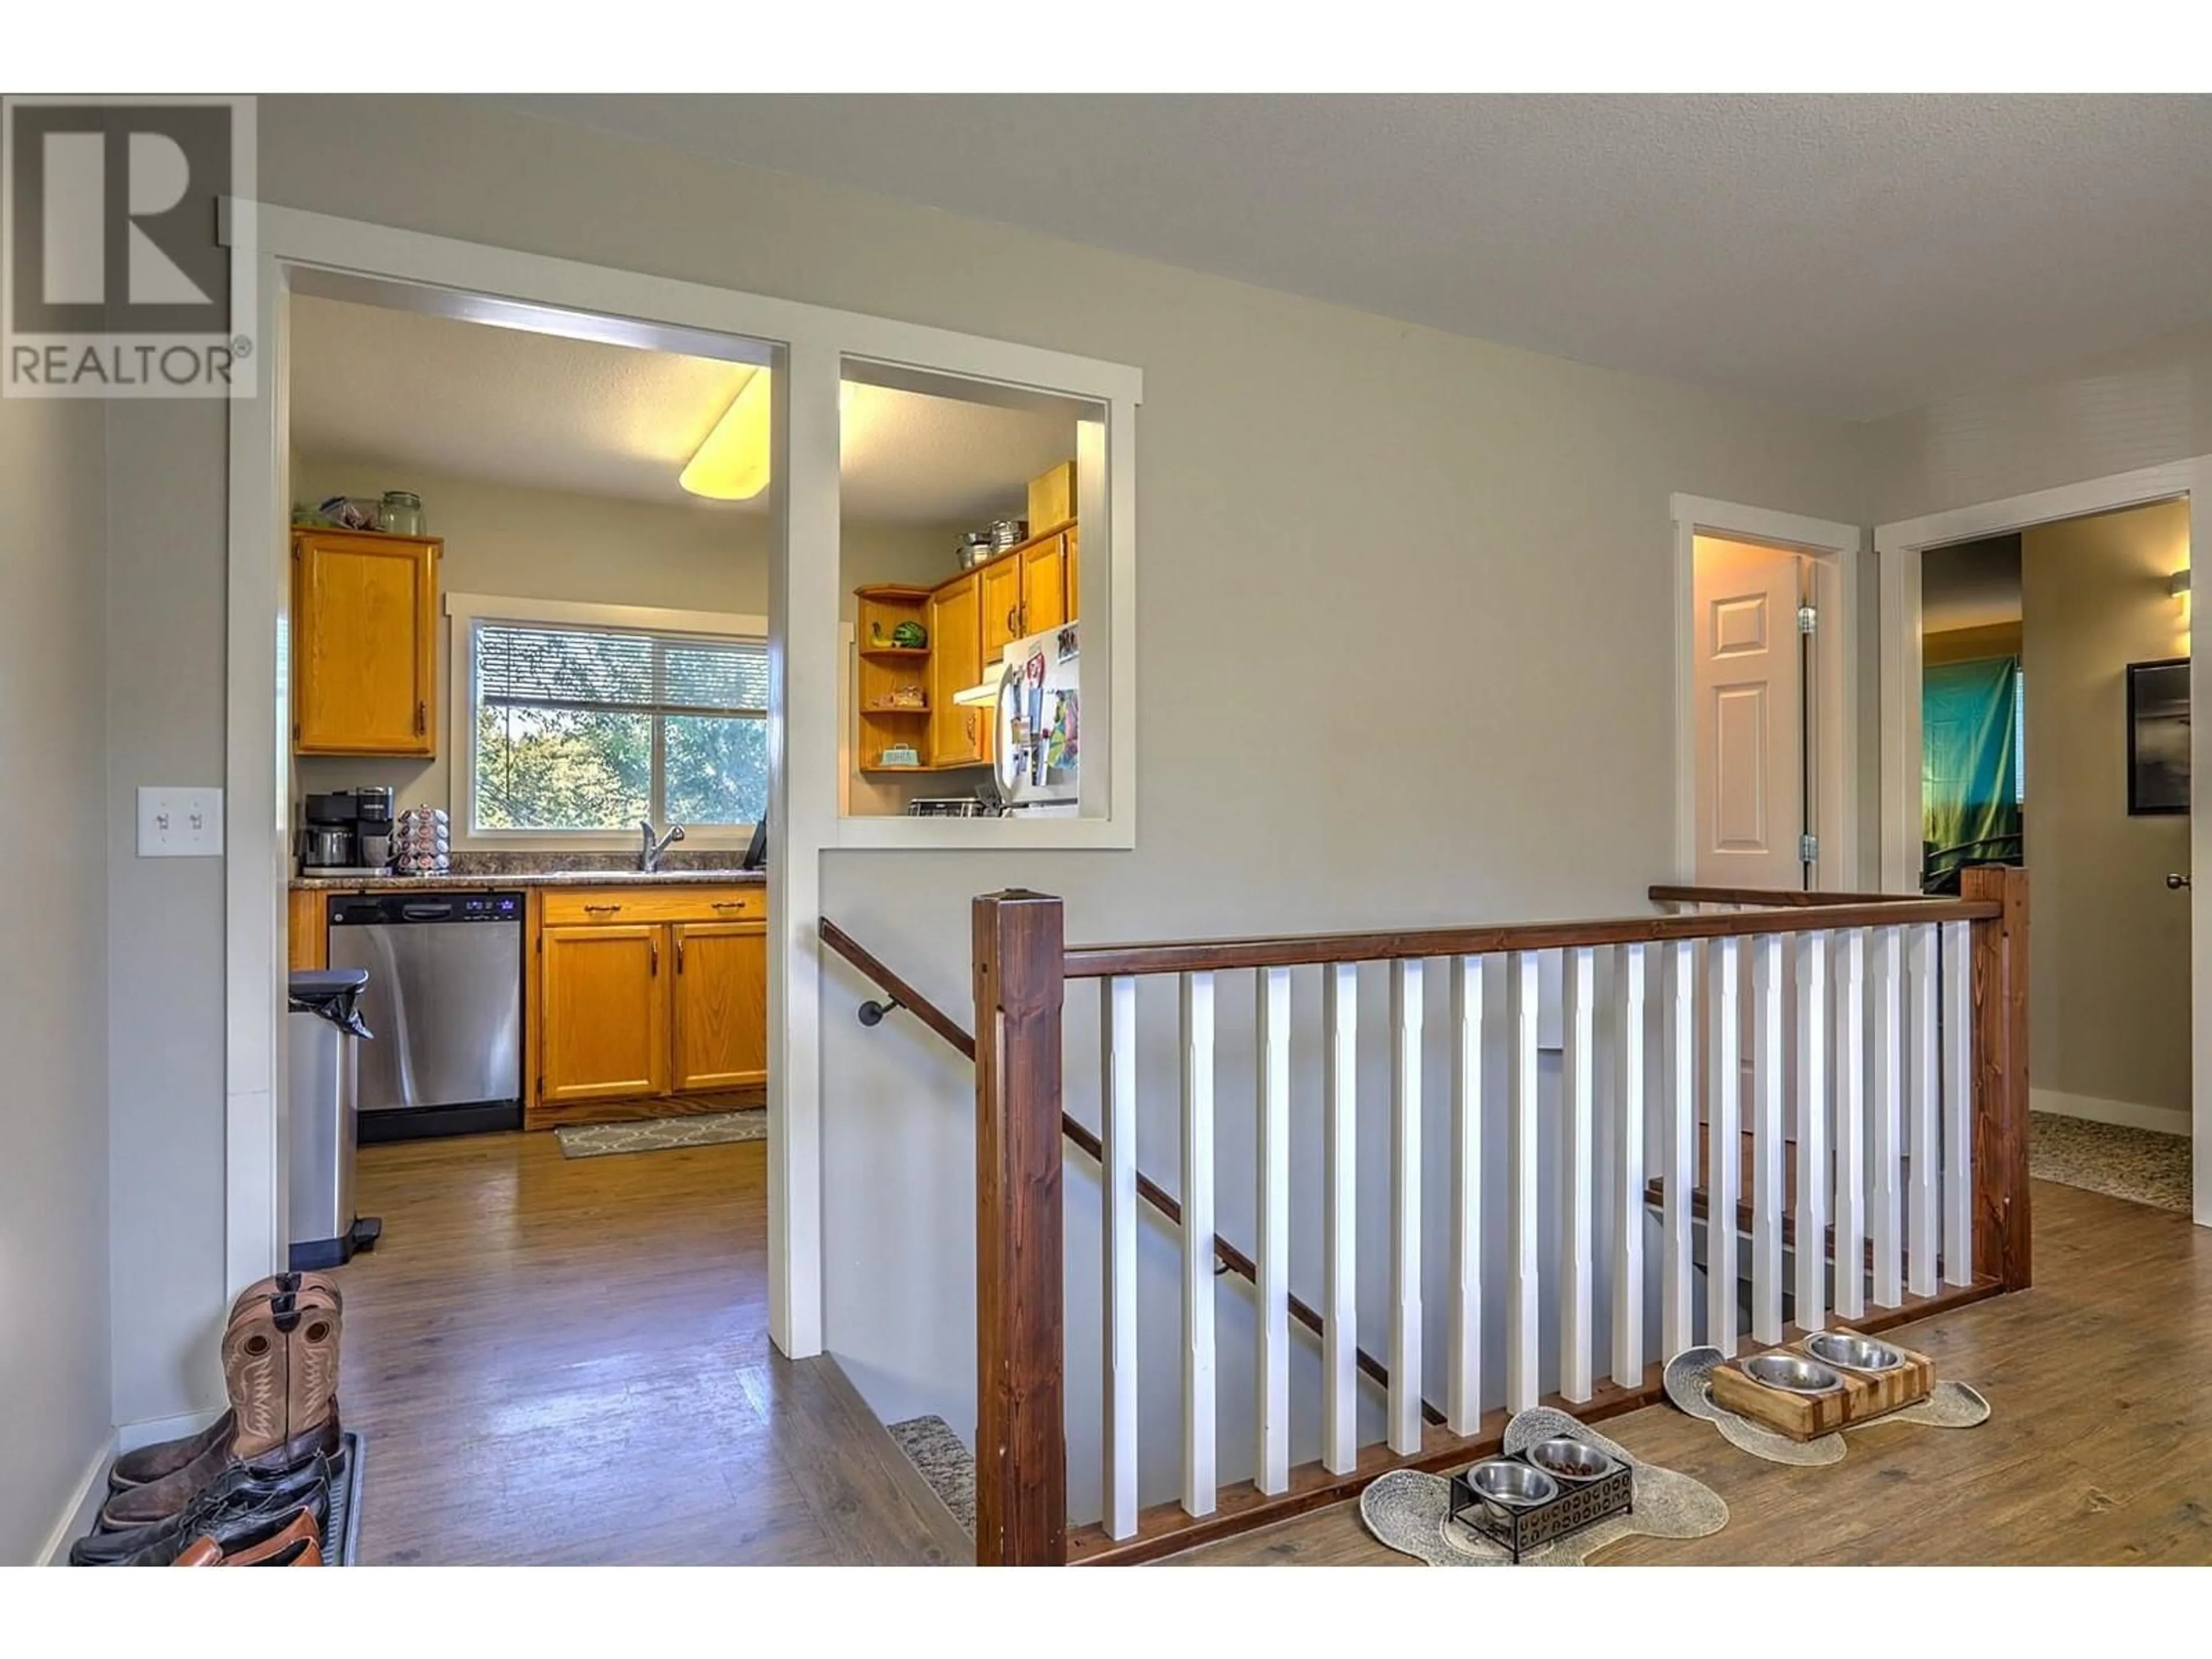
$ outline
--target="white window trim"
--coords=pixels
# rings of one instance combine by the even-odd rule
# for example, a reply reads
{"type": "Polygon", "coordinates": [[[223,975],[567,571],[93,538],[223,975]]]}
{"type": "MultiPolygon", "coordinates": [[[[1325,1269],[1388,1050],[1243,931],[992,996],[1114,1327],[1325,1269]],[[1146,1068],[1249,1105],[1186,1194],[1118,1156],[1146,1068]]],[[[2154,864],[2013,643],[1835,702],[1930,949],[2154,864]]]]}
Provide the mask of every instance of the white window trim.
{"type": "MultiPolygon", "coordinates": [[[[480,620],[626,629],[661,634],[689,634],[768,642],[769,627],[766,617],[640,606],[450,592],[444,597],[449,627],[447,705],[450,743],[452,845],[461,850],[633,850],[639,842],[637,830],[477,830],[474,825],[475,780],[473,627],[480,620]]],[[[692,849],[744,848],[750,840],[753,824],[688,827],[684,846],[692,849]]]]}

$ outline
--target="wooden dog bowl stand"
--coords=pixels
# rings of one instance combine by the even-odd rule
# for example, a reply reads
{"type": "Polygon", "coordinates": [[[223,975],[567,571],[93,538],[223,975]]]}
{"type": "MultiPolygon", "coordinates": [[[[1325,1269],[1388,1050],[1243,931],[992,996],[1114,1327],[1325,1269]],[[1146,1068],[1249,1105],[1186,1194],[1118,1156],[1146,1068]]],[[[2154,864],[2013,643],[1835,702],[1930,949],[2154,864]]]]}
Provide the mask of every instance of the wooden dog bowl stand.
{"type": "MultiPolygon", "coordinates": [[[[1934,1362],[1925,1356],[1885,1341],[1902,1356],[1905,1364],[1883,1372],[1863,1372],[1828,1364],[1842,1380],[1842,1388],[1816,1395],[1798,1394],[1758,1382],[1742,1369],[1742,1358],[1728,1360],[1715,1367],[1709,1378],[1714,1403],[1801,1443],[1883,1416],[1929,1397],[1936,1380],[1934,1362]]],[[[1808,1337],[1778,1350],[1827,1364],[1809,1352],[1808,1337]]],[[[1857,1334],[1838,1329],[1823,1334],[1851,1335],[1857,1334]]]]}

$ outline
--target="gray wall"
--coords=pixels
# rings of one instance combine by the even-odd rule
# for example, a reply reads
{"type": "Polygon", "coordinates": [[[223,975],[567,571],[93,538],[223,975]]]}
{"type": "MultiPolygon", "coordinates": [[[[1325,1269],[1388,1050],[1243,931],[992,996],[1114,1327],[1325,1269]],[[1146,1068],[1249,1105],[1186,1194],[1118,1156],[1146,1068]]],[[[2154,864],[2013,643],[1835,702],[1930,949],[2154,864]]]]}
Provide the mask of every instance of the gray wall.
{"type": "Polygon", "coordinates": [[[0,1050],[7,1078],[0,1096],[0,1565],[29,1563],[104,1444],[111,1425],[106,933],[108,851],[98,829],[110,816],[103,757],[109,710],[104,678],[107,524],[102,491],[106,410],[99,403],[0,401],[0,773],[14,811],[7,860],[10,945],[0,969],[0,1050]]]}
{"type": "Polygon", "coordinates": [[[2128,814],[2125,665],[2188,654],[2190,629],[2168,581],[2188,561],[2190,506],[2178,501],[2038,527],[2021,537],[2023,667],[2026,692],[2027,860],[2033,884],[2031,1064],[2039,1108],[2066,1109],[2045,1091],[2171,1115],[2157,1126],[2187,1133],[2191,1097],[2190,906],[2188,895],[2166,890],[2165,874],[2190,870],[2189,817],[2128,814]]]}
{"type": "MultiPolygon", "coordinates": [[[[1860,430],[1677,386],[1570,364],[762,171],[742,169],[458,102],[276,100],[262,104],[264,195],[319,210],[949,326],[1138,364],[1148,378],[1139,428],[1139,848],[1131,854],[839,854],[827,860],[825,908],[953,1008],[965,1007],[967,902],[978,890],[1021,883],[1066,895],[1071,937],[1089,939],[1630,910],[1672,858],[1669,492],[1681,490],[1864,522],[1860,430]]],[[[880,1411],[972,1415],[972,1149],[966,1075],[896,1021],[870,1034],[833,1012],[824,1041],[828,1338],[880,1411]]],[[[210,1008],[161,1054],[161,1090],[118,1090],[118,1125],[159,1115],[181,1140],[162,1176],[121,1184],[118,1234],[127,1247],[169,1249],[118,1354],[119,1392],[143,1414],[214,1399],[179,1359],[220,1310],[221,1025],[210,1008]]],[[[191,664],[123,741],[137,770],[167,746],[192,768],[219,762],[223,538],[220,410],[178,404],[131,425],[117,492],[164,526],[162,552],[134,559],[148,607],[171,601],[191,664]]],[[[146,969],[211,988],[222,946],[212,887],[149,900],[146,969]]],[[[1239,1110],[1224,1092],[1224,1227],[1248,1228],[1239,1110]]],[[[1165,1361],[1174,1293],[1158,1273],[1146,1284],[1148,1352],[1165,1361]]],[[[1147,1107],[1145,1162],[1172,1185],[1175,1164],[1164,1097],[1147,1107]]],[[[1369,1223],[1380,1218],[1380,1164],[1366,1168],[1369,1223]]],[[[1235,1475],[1243,1436],[1224,1425],[1224,1474],[1235,1475]]],[[[833,969],[838,1002],[860,988],[833,969]]]]}

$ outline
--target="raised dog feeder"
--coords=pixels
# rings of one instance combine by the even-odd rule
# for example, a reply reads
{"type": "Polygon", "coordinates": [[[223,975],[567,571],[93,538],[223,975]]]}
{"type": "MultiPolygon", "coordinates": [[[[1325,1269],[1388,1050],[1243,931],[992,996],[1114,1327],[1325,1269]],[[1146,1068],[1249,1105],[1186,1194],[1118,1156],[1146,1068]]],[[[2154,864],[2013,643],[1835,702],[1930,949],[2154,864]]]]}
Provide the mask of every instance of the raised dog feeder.
{"type": "Polygon", "coordinates": [[[1563,1437],[1536,1443],[1519,1453],[1486,1459],[1449,1479],[1448,1517],[1506,1549],[1516,1565],[1528,1552],[1632,1508],[1632,1468],[1586,1443],[1563,1437]]]}
{"type": "Polygon", "coordinates": [[[1798,1441],[1807,1441],[1888,1413],[1926,1398],[1935,1386],[1933,1361],[1909,1350],[1844,1330],[1810,1335],[1795,1347],[1776,1349],[1715,1366],[1710,1377],[1713,1403],[1798,1441]]]}

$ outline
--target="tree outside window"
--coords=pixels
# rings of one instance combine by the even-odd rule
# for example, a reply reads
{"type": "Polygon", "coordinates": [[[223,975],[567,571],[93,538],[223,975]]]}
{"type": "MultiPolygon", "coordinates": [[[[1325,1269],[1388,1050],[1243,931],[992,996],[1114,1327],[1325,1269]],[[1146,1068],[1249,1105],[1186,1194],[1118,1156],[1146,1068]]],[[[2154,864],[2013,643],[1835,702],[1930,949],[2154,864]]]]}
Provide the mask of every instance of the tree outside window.
{"type": "Polygon", "coordinates": [[[641,818],[701,825],[750,825],[765,815],[768,776],[766,733],[767,658],[762,641],[588,627],[536,625],[482,619],[471,626],[475,749],[471,830],[590,832],[626,830],[641,818]]]}

